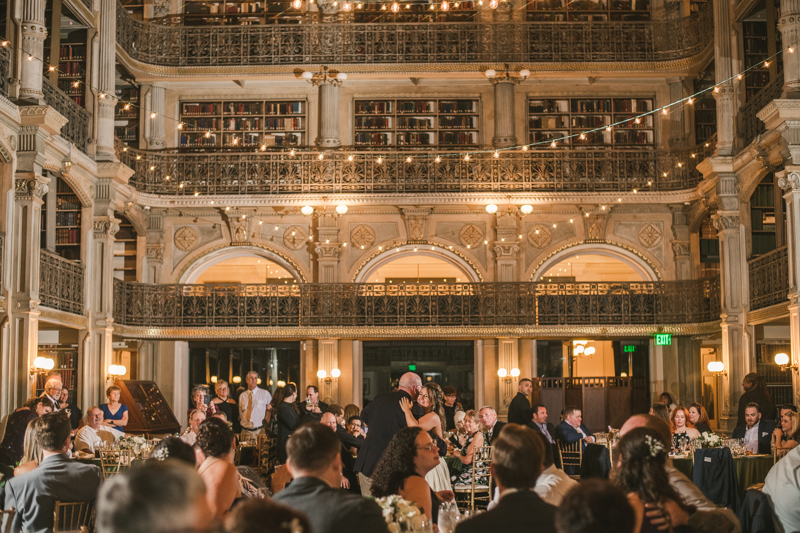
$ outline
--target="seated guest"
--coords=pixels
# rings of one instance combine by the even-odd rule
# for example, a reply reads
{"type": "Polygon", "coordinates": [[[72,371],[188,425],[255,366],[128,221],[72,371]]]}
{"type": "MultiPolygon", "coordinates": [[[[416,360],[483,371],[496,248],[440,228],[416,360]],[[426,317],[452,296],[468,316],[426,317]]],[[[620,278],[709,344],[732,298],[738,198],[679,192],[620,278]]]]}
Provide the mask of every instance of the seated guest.
{"type": "Polygon", "coordinates": [[[45,405],[51,407],[53,412],[58,412],[60,407],[60,399],[63,388],[63,383],[60,374],[51,374],[46,380],[44,388],[44,392],[40,397],[45,405]]]}
{"type": "Polygon", "coordinates": [[[96,528],[98,533],[165,533],[183,531],[206,531],[213,518],[205,497],[206,488],[201,478],[193,468],[179,461],[148,462],[144,465],[130,470],[104,483],[97,502],[96,528]]]}
{"type": "Polygon", "coordinates": [[[351,417],[360,415],[360,409],[357,405],[353,404],[347,404],[344,408],[344,416],[345,420],[349,420],[351,417]]]}
{"type": "Polygon", "coordinates": [[[744,439],[747,450],[753,454],[767,454],[771,453],[771,440],[775,425],[774,421],[770,421],[762,420],[760,407],[755,403],[751,402],[746,408],[745,413],[746,427],[738,427],[733,430],[733,438],[738,439],[744,439]]]}
{"type": "Polygon", "coordinates": [[[310,520],[313,533],[387,533],[388,529],[380,508],[374,501],[338,489],[341,479],[341,441],[336,435],[320,423],[311,423],[296,429],[287,444],[287,467],[293,477],[293,481],[273,498],[274,501],[306,514],[310,520]]]}
{"type": "Polygon", "coordinates": [[[42,457],[42,451],[41,447],[36,439],[36,427],[42,417],[31,420],[25,433],[24,450],[23,456],[18,465],[13,471],[13,475],[16,477],[28,472],[38,467],[42,457]]]}
{"type": "Polygon", "coordinates": [[[363,443],[363,439],[359,440],[358,438],[351,435],[345,427],[344,408],[337,404],[332,404],[328,407],[327,412],[334,415],[336,422],[336,432],[342,441],[346,448],[354,448],[358,451],[363,443]]]}
{"type": "Polygon", "coordinates": [[[223,412],[219,411],[213,414],[212,417],[217,418],[227,423],[228,421],[227,415],[223,412]]]}
{"type": "Polygon", "coordinates": [[[74,445],[75,451],[85,451],[93,453],[100,448],[100,444],[112,445],[118,441],[120,437],[120,433],[103,424],[104,420],[104,414],[98,407],[92,406],[87,411],[85,422],[86,423],[77,434],[74,445]]]}
{"type": "Polygon", "coordinates": [[[74,430],[78,429],[83,415],[82,410],[69,401],[70,394],[68,389],[64,388],[61,393],[59,405],[59,410],[63,410],[67,411],[70,417],[72,428],[74,430]]]}
{"type": "Polygon", "coordinates": [[[105,419],[104,425],[112,427],[121,433],[125,432],[123,428],[127,425],[129,416],[128,407],[120,402],[121,388],[112,386],[107,389],[106,394],[109,401],[105,404],[101,404],[99,408],[103,411],[105,419]]]}
{"type": "Polygon", "coordinates": [[[616,467],[612,472],[612,481],[625,492],[636,513],[636,530],[645,533],[658,531],[658,527],[651,518],[645,515],[645,504],[651,504],[657,506],[668,515],[668,521],[674,532],[688,531],[687,521],[695,509],[684,504],[682,499],[669,482],[669,477],[666,471],[666,463],[670,447],[661,441],[662,437],[654,430],[642,426],[629,431],[621,438],[617,447],[618,457],[616,467]]]}
{"type": "Polygon", "coordinates": [[[581,483],[565,497],[563,503],[556,512],[555,521],[557,533],[635,533],[636,529],[636,516],[624,493],[618,488],[604,480],[590,479],[581,483]]]}
{"type": "MultiPolygon", "coordinates": [[[[360,490],[355,473],[353,470],[354,464],[354,460],[348,449],[344,442],[342,442],[341,457],[343,467],[340,488],[348,490],[360,494],[360,490]]],[[[338,424],[332,412],[327,412],[322,415],[321,423],[337,433],[338,424]]]]}
{"type": "Polygon", "coordinates": [[[36,426],[36,438],[42,449],[42,459],[38,467],[24,475],[10,479],[5,486],[5,508],[16,508],[11,529],[14,531],[43,532],[53,530],[55,501],[70,502],[94,501],[103,478],[98,466],[84,464],[70,460],[67,455],[71,445],[71,423],[67,416],[57,413],[44,414],[36,426]]]}
{"type": "Polygon", "coordinates": [[[694,427],[689,420],[689,414],[687,409],[683,406],[678,406],[672,412],[670,423],[671,423],[672,439],[672,449],[678,451],[686,449],[690,441],[700,436],[700,432],[694,427]]]}
{"type": "Polygon", "coordinates": [[[183,433],[182,433],[180,438],[189,445],[193,445],[195,444],[200,424],[206,420],[206,412],[201,410],[194,410],[190,412],[189,421],[189,425],[183,433]]]}
{"type": "Polygon", "coordinates": [[[236,498],[240,496],[239,474],[233,463],[234,450],[234,434],[227,424],[216,418],[210,418],[201,423],[197,436],[197,445],[205,456],[205,460],[197,470],[206,485],[206,497],[209,509],[215,518],[221,520],[230,510],[236,498]]]}
{"type": "Polygon", "coordinates": [[[460,403],[457,402],[457,391],[455,387],[449,386],[445,386],[443,389],[445,418],[446,428],[447,431],[455,431],[457,428],[455,418],[456,413],[464,411],[460,403]]]}
{"type": "Polygon", "coordinates": [[[548,413],[546,407],[540,404],[536,404],[532,410],[532,420],[527,425],[533,429],[541,433],[551,445],[555,443],[555,428],[552,423],[548,423],[548,413]]]}
{"type": "Polygon", "coordinates": [[[493,479],[496,481],[500,494],[499,504],[491,510],[464,521],[458,523],[455,533],[511,532],[520,531],[535,531],[539,533],[555,532],[554,520],[556,508],[544,502],[533,489],[537,479],[542,471],[542,459],[545,452],[543,441],[534,431],[528,427],[516,424],[508,424],[494,441],[492,462],[490,467],[493,479]]]}
{"type": "Polygon", "coordinates": [[[669,425],[671,422],[670,411],[664,404],[660,403],[656,403],[651,406],[649,413],[651,415],[659,417],[666,421],[669,425]]]}
{"type": "MultiPolygon", "coordinates": [[[[555,429],[556,439],[567,444],[572,444],[582,440],[582,448],[585,450],[587,444],[595,442],[594,436],[582,422],[582,415],[581,410],[574,406],[566,406],[562,412],[564,419],[555,429]]],[[[568,475],[576,475],[580,474],[578,465],[567,465],[564,469],[568,475]]]]}
{"type": "Polygon", "coordinates": [[[565,495],[579,484],[562,470],[557,468],[554,463],[554,453],[553,446],[546,439],[543,435],[539,434],[542,440],[544,446],[543,465],[544,470],[537,480],[535,485],[534,490],[545,502],[558,507],[561,503],[565,495]]]}
{"type": "Polygon", "coordinates": [[[449,501],[455,497],[451,491],[436,493],[425,479],[426,475],[439,465],[438,448],[428,433],[418,427],[403,428],[394,436],[381,458],[373,474],[371,488],[372,495],[378,498],[393,495],[398,495],[407,500],[416,502],[427,517],[434,523],[438,523],[438,511],[442,500],[449,501]]]}
{"type": "MultiPolygon", "coordinates": [[[[473,410],[468,410],[465,414],[463,422],[464,431],[464,435],[459,437],[459,446],[454,449],[453,454],[454,460],[449,464],[457,478],[453,484],[472,484],[472,467],[474,452],[479,448],[484,446],[485,439],[483,433],[479,432],[480,423],[480,419],[477,412],[473,410]],[[452,468],[455,464],[455,469],[452,468]]],[[[487,484],[488,477],[480,476],[476,478],[476,484],[487,484]]]]}
{"type": "Polygon", "coordinates": [[[483,431],[487,438],[487,445],[492,445],[493,439],[497,437],[506,424],[505,422],[499,421],[497,419],[497,414],[493,407],[485,406],[480,409],[479,414],[483,427],[483,431]]]}
{"type": "Polygon", "coordinates": [[[355,415],[347,418],[347,429],[350,434],[355,437],[363,440],[366,436],[363,425],[363,421],[359,415],[355,415]]]}
{"type": "Polygon", "coordinates": [[[159,461],[164,461],[168,459],[173,459],[178,461],[182,461],[192,466],[196,465],[195,452],[192,446],[186,443],[177,437],[170,436],[159,441],[153,449],[148,458],[148,462],[159,461]]]}
{"type": "Polygon", "coordinates": [[[799,413],[789,412],[781,417],[780,427],[774,428],[771,446],[775,449],[778,455],[782,456],[792,449],[797,446],[800,441],[800,417],[799,413]]]}
{"type": "Polygon", "coordinates": [[[235,508],[225,521],[225,533],[252,533],[256,531],[260,533],[308,533],[312,531],[309,520],[304,514],[270,500],[256,499],[242,503],[235,508]]]}
{"type": "Polygon", "coordinates": [[[528,398],[531,394],[532,390],[532,383],[531,379],[526,378],[519,380],[518,387],[518,392],[509,404],[507,417],[508,423],[515,423],[521,425],[527,424],[531,419],[531,405],[528,398]]]}
{"type": "Polygon", "coordinates": [[[710,425],[709,426],[710,421],[706,410],[700,403],[692,403],[689,408],[689,419],[692,425],[701,433],[711,432],[710,425]]]}
{"type": "Polygon", "coordinates": [[[771,497],[773,509],[776,515],[786,533],[800,531],[800,488],[800,477],[796,474],[800,468],[800,448],[795,447],[791,450],[772,467],[766,477],[762,491],[771,497]]]}
{"type": "Polygon", "coordinates": [[[796,405],[790,404],[784,404],[780,406],[779,407],[779,412],[778,419],[788,412],[792,412],[797,413],[798,409],[796,405]]]}
{"type": "Polygon", "coordinates": [[[23,455],[24,447],[25,434],[29,424],[33,420],[48,413],[52,412],[52,408],[50,404],[43,401],[41,397],[33,397],[28,400],[25,405],[12,413],[8,418],[5,433],[0,448],[0,463],[13,467],[17,465],[23,455]]]}

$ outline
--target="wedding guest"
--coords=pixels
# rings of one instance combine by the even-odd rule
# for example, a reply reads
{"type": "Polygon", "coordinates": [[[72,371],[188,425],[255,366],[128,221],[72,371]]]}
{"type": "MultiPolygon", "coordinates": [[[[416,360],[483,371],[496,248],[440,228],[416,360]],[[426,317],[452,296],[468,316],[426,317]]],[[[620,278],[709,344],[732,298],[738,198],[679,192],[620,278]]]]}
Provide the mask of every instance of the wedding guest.
{"type": "Polygon", "coordinates": [[[485,406],[480,409],[479,414],[481,422],[483,426],[485,435],[486,435],[487,445],[492,445],[493,439],[497,437],[506,424],[505,422],[499,421],[497,419],[497,414],[494,408],[489,406],[485,406]]]}
{"type": "Polygon", "coordinates": [[[63,389],[63,384],[61,376],[58,374],[51,374],[46,380],[44,388],[44,392],[40,397],[45,405],[51,406],[53,412],[59,411],[61,393],[63,389]]]}
{"type": "Polygon", "coordinates": [[[677,406],[673,399],[670,393],[666,392],[663,392],[660,397],[660,401],[668,410],[670,414],[677,406]]]}
{"type": "Polygon", "coordinates": [[[508,414],[507,419],[508,423],[513,423],[521,425],[526,425],[531,419],[531,405],[528,399],[532,392],[532,379],[524,378],[519,381],[517,393],[510,403],[508,409],[508,414]]]}
{"type": "Polygon", "coordinates": [[[776,449],[779,456],[786,454],[790,450],[796,447],[800,441],[800,416],[798,413],[790,412],[781,417],[780,427],[774,428],[771,446],[776,449]]]}
{"type": "Polygon", "coordinates": [[[166,533],[182,531],[206,531],[213,518],[205,497],[206,488],[202,479],[193,468],[179,461],[148,461],[145,465],[131,469],[104,483],[97,502],[96,528],[98,533],[166,533]]]}
{"type": "Polygon", "coordinates": [[[380,508],[374,501],[338,489],[341,478],[341,440],[326,427],[318,423],[310,423],[297,429],[289,440],[287,448],[288,455],[287,466],[294,480],[272,499],[276,502],[308,515],[314,533],[387,533],[388,529],[380,508]]]}
{"type": "Polygon", "coordinates": [[[201,423],[197,436],[197,444],[205,456],[205,460],[197,470],[206,485],[206,500],[213,516],[221,520],[230,510],[236,498],[240,496],[239,474],[233,463],[235,449],[234,434],[223,421],[215,418],[210,418],[201,423]]]}
{"type": "Polygon", "coordinates": [[[247,433],[253,435],[264,434],[264,422],[266,418],[267,411],[271,409],[271,403],[272,397],[269,391],[258,387],[258,374],[254,371],[249,371],[246,376],[247,390],[243,392],[239,397],[239,418],[242,429],[242,433],[247,433]]]}
{"type": "Polygon", "coordinates": [[[97,497],[97,493],[102,480],[102,475],[98,467],[70,460],[66,454],[71,446],[71,425],[68,417],[59,413],[44,414],[36,426],[36,438],[42,448],[42,459],[38,467],[24,475],[10,479],[5,486],[5,508],[16,508],[11,527],[11,531],[45,532],[53,529],[55,501],[75,502],[92,501],[97,497]]]}
{"type": "Polygon", "coordinates": [[[737,426],[746,426],[745,414],[746,406],[750,403],[756,403],[761,407],[763,420],[776,420],[776,409],[775,404],[763,378],[753,371],[743,378],[742,386],[745,391],[739,399],[738,417],[737,426]]]}
{"type": "Polygon", "coordinates": [[[457,391],[455,387],[449,386],[445,386],[443,390],[444,398],[444,407],[446,423],[446,431],[452,431],[456,429],[455,416],[458,411],[464,412],[463,408],[461,404],[457,402],[457,391]]]}
{"type": "Polygon", "coordinates": [[[106,394],[109,403],[101,404],[99,408],[103,411],[105,419],[103,424],[111,427],[120,433],[124,433],[124,428],[128,423],[129,414],[128,407],[120,402],[121,389],[116,386],[112,386],[107,389],[106,394]]]}
{"type": "Polygon", "coordinates": [[[363,439],[359,439],[351,435],[350,434],[345,426],[345,421],[344,408],[337,404],[330,404],[326,412],[334,415],[336,422],[335,431],[340,438],[347,449],[354,448],[358,451],[363,443],[363,439]]]}
{"type": "Polygon", "coordinates": [[[554,425],[548,421],[548,411],[544,405],[538,404],[532,408],[532,419],[527,425],[543,435],[548,442],[548,446],[552,449],[551,453],[555,461],[556,468],[561,469],[562,467],[560,454],[556,440],[556,434],[554,425]]]}
{"type": "MultiPolygon", "coordinates": [[[[562,412],[564,418],[555,429],[556,439],[567,444],[572,444],[582,440],[582,450],[586,448],[587,444],[594,443],[595,439],[592,433],[582,422],[582,413],[580,409],[575,406],[566,406],[562,412]]],[[[572,475],[576,475],[580,474],[580,468],[576,465],[566,465],[564,469],[567,474],[572,475]]]]}
{"type": "Polygon", "coordinates": [[[289,438],[295,429],[300,418],[300,412],[296,403],[297,395],[297,390],[294,383],[288,383],[281,392],[282,398],[277,414],[278,432],[277,459],[280,464],[284,464],[287,460],[286,447],[289,438]]]}
{"type": "MultiPolygon", "coordinates": [[[[456,484],[472,484],[472,466],[474,454],[476,450],[484,446],[485,439],[484,434],[480,432],[480,419],[477,412],[473,410],[470,410],[465,413],[464,423],[465,435],[460,447],[453,450],[453,457],[458,460],[455,463],[458,469],[454,474],[458,477],[456,484]]],[[[481,475],[476,478],[476,484],[487,484],[488,478],[481,475]]],[[[453,467],[453,462],[448,463],[453,467]]]]}
{"type": "Polygon", "coordinates": [[[447,444],[444,439],[445,424],[444,403],[443,391],[437,383],[426,383],[417,396],[417,404],[423,413],[418,419],[412,411],[412,402],[406,398],[399,400],[406,417],[406,422],[409,427],[420,427],[426,431],[437,446],[440,458],[439,465],[428,473],[426,480],[435,491],[452,491],[449,469],[444,458],[447,451],[447,444]]]}
{"type": "Polygon", "coordinates": [[[356,415],[349,418],[347,428],[349,433],[353,436],[362,440],[366,438],[366,433],[364,432],[363,423],[361,417],[356,415]]]}
{"type": "MultiPolygon", "coordinates": [[[[358,489],[358,483],[353,470],[354,461],[352,456],[343,441],[342,443],[341,452],[342,469],[340,486],[342,489],[349,490],[355,493],[360,493],[360,489],[358,489]]],[[[323,414],[320,423],[336,432],[338,424],[334,415],[330,411],[323,414]]]]}
{"type": "Polygon", "coordinates": [[[771,498],[774,511],[785,532],[795,532],[800,531],[800,490],[800,478],[797,474],[800,469],[800,448],[794,447],[768,471],[763,488],[763,493],[768,494],[771,498]]]}
{"type": "Polygon", "coordinates": [[[344,420],[349,421],[351,417],[360,415],[360,409],[357,405],[353,404],[347,404],[344,408],[344,420]]]}
{"type": "Polygon", "coordinates": [[[83,414],[81,409],[69,401],[70,393],[68,389],[64,388],[61,393],[59,404],[59,410],[65,410],[69,413],[72,429],[76,430],[79,428],[83,414]]]}
{"type": "Polygon", "coordinates": [[[13,412],[8,418],[5,433],[0,448],[0,463],[13,467],[18,463],[23,456],[25,435],[30,422],[39,417],[52,412],[52,408],[48,401],[47,404],[41,397],[32,397],[26,402],[24,406],[13,412]]]}
{"type": "Polygon", "coordinates": [[[195,445],[200,424],[206,420],[206,412],[202,410],[194,410],[190,413],[189,420],[189,425],[179,438],[183,441],[191,446],[195,445]]]}
{"type": "Polygon", "coordinates": [[[104,414],[97,406],[92,406],[87,409],[85,424],[78,433],[75,440],[74,447],[75,451],[87,451],[93,453],[103,444],[110,445],[117,443],[120,437],[120,433],[109,426],[104,425],[104,414]]]}
{"type": "Polygon", "coordinates": [[[157,461],[165,461],[168,459],[172,459],[180,461],[192,466],[196,466],[196,456],[193,447],[177,437],[170,436],[163,439],[156,444],[148,458],[148,462],[157,461]]]}
{"type": "Polygon", "coordinates": [[[29,423],[25,433],[24,447],[23,456],[18,465],[13,471],[13,475],[16,477],[35,469],[41,461],[42,457],[42,449],[36,438],[36,427],[42,417],[40,417],[33,420],[29,423]]]}
{"type": "Polygon", "coordinates": [[[760,407],[756,403],[752,403],[746,407],[745,416],[747,426],[734,428],[732,436],[735,439],[744,439],[747,450],[753,454],[769,454],[771,451],[771,441],[775,426],[775,421],[762,420],[760,407]]]}
{"type": "Polygon", "coordinates": [[[777,410],[779,411],[778,420],[785,414],[790,411],[793,412],[797,413],[798,409],[796,405],[790,404],[783,404],[777,410]]]}
{"type": "Polygon", "coordinates": [[[428,473],[439,465],[439,457],[438,448],[426,431],[419,427],[408,427],[400,430],[390,442],[372,476],[372,495],[377,498],[393,495],[398,495],[407,500],[415,502],[432,523],[438,523],[438,512],[441,502],[453,500],[454,494],[450,491],[435,492],[425,479],[428,473]]]}
{"type": "Polygon", "coordinates": [[[234,425],[238,420],[238,407],[235,401],[230,396],[230,391],[229,384],[224,380],[218,380],[215,386],[215,396],[211,401],[217,411],[224,413],[226,416],[226,420],[234,422],[234,425]]]}
{"type": "Polygon", "coordinates": [[[192,407],[190,407],[187,414],[190,415],[193,410],[200,410],[206,412],[206,418],[209,418],[215,414],[218,410],[217,404],[212,401],[206,404],[209,394],[209,388],[205,385],[197,385],[192,390],[192,407]]]}
{"type": "Polygon", "coordinates": [[[679,451],[685,448],[691,440],[700,436],[700,432],[694,427],[689,420],[689,411],[683,406],[677,406],[672,412],[670,423],[672,435],[672,449],[679,451]]]}
{"type": "Polygon", "coordinates": [[[671,423],[670,411],[664,404],[660,403],[656,403],[651,406],[649,413],[650,415],[659,417],[669,424],[671,423]]]}
{"type": "Polygon", "coordinates": [[[306,398],[304,402],[300,400],[300,411],[304,419],[302,423],[312,420],[318,422],[321,418],[322,414],[326,412],[329,406],[324,401],[320,401],[319,396],[319,388],[313,385],[309,385],[306,390],[306,398]]]}
{"type": "Polygon", "coordinates": [[[500,492],[499,502],[493,509],[477,515],[473,518],[458,523],[455,533],[513,532],[534,530],[538,533],[555,533],[554,521],[556,508],[544,502],[533,489],[537,479],[542,472],[543,458],[545,452],[543,440],[530,427],[509,423],[495,440],[493,447],[493,455],[490,470],[500,492]]]}
{"type": "Polygon", "coordinates": [[[562,470],[556,467],[554,459],[554,450],[552,446],[541,433],[539,433],[544,447],[543,462],[543,470],[541,474],[537,479],[533,490],[547,503],[558,507],[561,503],[567,493],[574,489],[579,484],[562,470]]]}
{"type": "Polygon", "coordinates": [[[606,481],[597,479],[589,479],[582,482],[564,498],[563,502],[556,512],[555,521],[557,533],[635,533],[636,529],[636,515],[623,491],[606,481]]]}
{"type": "Polygon", "coordinates": [[[312,531],[308,518],[302,513],[268,499],[253,499],[235,507],[225,522],[225,533],[252,533],[256,530],[260,533],[308,533],[312,531]]]}
{"type": "Polygon", "coordinates": [[[710,420],[705,407],[698,403],[692,403],[689,408],[689,419],[691,423],[701,434],[706,432],[711,433],[710,420]]]}

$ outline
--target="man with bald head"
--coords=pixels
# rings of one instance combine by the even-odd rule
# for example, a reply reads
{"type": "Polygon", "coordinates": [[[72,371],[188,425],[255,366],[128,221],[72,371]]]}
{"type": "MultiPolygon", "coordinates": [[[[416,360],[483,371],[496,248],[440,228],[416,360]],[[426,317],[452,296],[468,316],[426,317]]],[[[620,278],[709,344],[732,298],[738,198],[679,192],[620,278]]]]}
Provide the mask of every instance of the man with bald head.
{"type": "MultiPolygon", "coordinates": [[[[359,493],[358,484],[353,470],[354,462],[353,458],[343,442],[340,454],[342,461],[342,471],[341,475],[340,488],[356,493],[359,493]]],[[[329,428],[334,432],[338,434],[337,429],[338,425],[335,414],[327,412],[322,415],[320,422],[329,428]]]]}
{"type": "MultiPolygon", "coordinates": [[[[369,495],[370,478],[381,456],[396,433],[407,426],[405,415],[400,405],[400,400],[404,398],[414,402],[422,387],[422,381],[418,374],[410,372],[405,374],[400,378],[398,390],[393,392],[378,395],[363,409],[360,416],[369,427],[367,436],[358,454],[355,465],[355,470],[359,475],[362,494],[369,495]]],[[[419,418],[422,413],[414,414],[419,418]]]]}

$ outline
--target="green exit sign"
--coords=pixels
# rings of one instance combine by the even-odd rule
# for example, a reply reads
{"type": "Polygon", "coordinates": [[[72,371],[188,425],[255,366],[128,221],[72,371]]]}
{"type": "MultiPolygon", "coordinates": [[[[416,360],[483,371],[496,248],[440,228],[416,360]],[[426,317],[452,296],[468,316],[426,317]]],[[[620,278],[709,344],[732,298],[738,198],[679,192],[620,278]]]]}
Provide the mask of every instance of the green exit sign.
{"type": "Polygon", "coordinates": [[[623,347],[624,353],[631,353],[635,352],[636,346],[634,345],[624,345],[623,347]]]}
{"type": "Polygon", "coordinates": [[[655,334],[655,346],[664,346],[671,345],[672,341],[671,334],[655,334]]]}
{"type": "Polygon", "coordinates": [[[414,364],[409,364],[408,366],[408,370],[411,371],[416,371],[416,365],[414,364]]]}

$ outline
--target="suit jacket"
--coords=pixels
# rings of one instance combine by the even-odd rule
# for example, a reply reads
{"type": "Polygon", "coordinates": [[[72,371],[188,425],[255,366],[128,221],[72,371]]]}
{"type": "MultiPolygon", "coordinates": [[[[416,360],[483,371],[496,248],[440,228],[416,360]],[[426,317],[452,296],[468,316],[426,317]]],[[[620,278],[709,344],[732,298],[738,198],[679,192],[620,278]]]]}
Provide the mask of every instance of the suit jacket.
{"type": "Polygon", "coordinates": [[[519,391],[509,404],[508,415],[508,423],[514,423],[522,425],[525,425],[532,420],[531,406],[527,396],[520,392],[519,391]]]}
{"type": "MultiPolygon", "coordinates": [[[[758,454],[771,454],[771,442],[772,434],[775,428],[775,422],[771,420],[762,420],[759,422],[758,433],[758,454]]],[[[734,428],[732,437],[736,439],[745,439],[746,427],[739,427],[734,428]]]]}
{"type": "Polygon", "coordinates": [[[12,532],[24,531],[28,533],[45,533],[52,532],[54,517],[55,501],[73,502],[92,501],[96,499],[102,479],[101,471],[97,466],[84,464],[69,460],[64,453],[46,457],[36,469],[8,481],[5,486],[6,497],[5,502],[6,508],[14,507],[17,511],[14,516],[12,532]]]}
{"type": "Polygon", "coordinates": [[[454,533],[483,533],[497,531],[536,531],[536,533],[556,533],[554,518],[556,507],[546,503],[533,491],[529,490],[505,495],[492,510],[479,514],[468,520],[458,523],[454,533]]]}
{"type": "MultiPolygon", "coordinates": [[[[556,434],[555,429],[552,423],[546,422],[546,428],[548,433],[554,442],[556,439],[556,434]]],[[[542,430],[535,422],[531,421],[527,425],[536,431],[542,434],[542,430]]],[[[546,439],[548,435],[544,435],[546,439]]],[[[548,441],[549,443],[549,438],[548,441]]]]}
{"type": "Polygon", "coordinates": [[[354,470],[363,474],[367,477],[371,476],[381,456],[391,440],[399,430],[407,427],[406,417],[400,405],[400,398],[412,399],[406,391],[399,390],[394,392],[381,394],[375,397],[362,411],[360,416],[364,422],[369,427],[367,435],[359,451],[354,470]]]}
{"type": "Polygon", "coordinates": [[[489,427],[485,433],[487,437],[487,445],[491,445],[492,443],[497,437],[503,428],[507,423],[497,420],[495,424],[491,430],[491,435],[489,432],[489,427]]]}
{"type": "Polygon", "coordinates": [[[382,516],[380,507],[372,500],[331,487],[323,480],[313,477],[303,477],[292,481],[288,486],[273,497],[273,501],[286,505],[307,515],[310,521],[313,533],[339,533],[345,531],[352,533],[388,533],[388,528],[382,516]]]}
{"type": "MultiPolygon", "coordinates": [[[[571,444],[583,439],[584,437],[578,430],[573,427],[566,421],[562,421],[555,429],[556,438],[568,444],[571,444]]],[[[584,424],[580,424],[580,428],[586,436],[593,436],[593,435],[584,424]]],[[[586,443],[584,440],[583,446],[585,449],[586,443]]]]}

